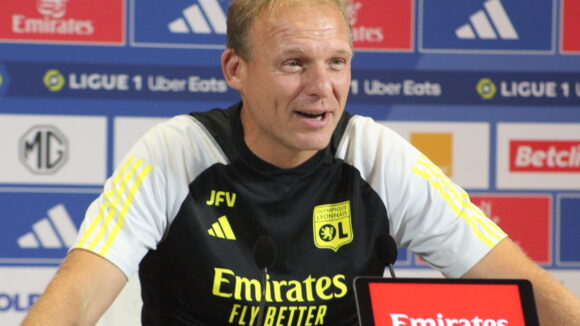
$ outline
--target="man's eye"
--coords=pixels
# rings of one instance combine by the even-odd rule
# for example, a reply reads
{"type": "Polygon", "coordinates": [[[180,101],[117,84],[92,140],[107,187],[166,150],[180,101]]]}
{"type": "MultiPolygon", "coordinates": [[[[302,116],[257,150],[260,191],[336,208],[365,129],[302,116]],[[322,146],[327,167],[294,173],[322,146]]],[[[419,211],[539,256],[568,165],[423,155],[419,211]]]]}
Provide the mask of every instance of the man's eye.
{"type": "Polygon", "coordinates": [[[342,65],[346,63],[346,60],[343,58],[335,58],[331,60],[331,64],[336,65],[342,65]]]}
{"type": "Polygon", "coordinates": [[[300,62],[297,60],[290,60],[286,62],[286,65],[292,67],[298,67],[300,66],[300,62]]]}

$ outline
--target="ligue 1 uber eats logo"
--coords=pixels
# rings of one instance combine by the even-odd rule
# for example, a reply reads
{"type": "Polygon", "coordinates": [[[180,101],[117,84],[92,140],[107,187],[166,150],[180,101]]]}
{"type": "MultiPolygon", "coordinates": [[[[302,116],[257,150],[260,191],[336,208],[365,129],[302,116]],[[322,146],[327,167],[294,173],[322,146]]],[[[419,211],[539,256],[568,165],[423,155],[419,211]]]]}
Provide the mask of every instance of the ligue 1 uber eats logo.
{"type": "Polygon", "coordinates": [[[51,69],[46,72],[43,78],[43,82],[49,91],[54,92],[60,91],[64,86],[65,84],[65,78],[59,71],[55,69],[51,69]]]}

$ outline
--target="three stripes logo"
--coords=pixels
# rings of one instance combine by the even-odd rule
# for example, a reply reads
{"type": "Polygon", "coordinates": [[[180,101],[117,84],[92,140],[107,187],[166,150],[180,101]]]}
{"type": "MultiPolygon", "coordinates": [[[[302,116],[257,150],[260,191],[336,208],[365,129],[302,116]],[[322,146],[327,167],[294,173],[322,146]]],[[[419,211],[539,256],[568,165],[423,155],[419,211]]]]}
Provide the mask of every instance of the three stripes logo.
{"type": "Polygon", "coordinates": [[[518,40],[519,36],[502,4],[501,4],[500,0],[489,0],[484,3],[485,10],[480,10],[470,16],[470,22],[456,29],[455,33],[458,38],[463,39],[475,39],[494,40],[499,38],[505,40],[518,40]]]}
{"type": "Polygon", "coordinates": [[[193,4],[182,11],[183,17],[174,20],[168,24],[168,28],[171,33],[177,33],[212,34],[226,34],[226,16],[223,10],[217,0],[199,0],[197,4],[193,4]]]}
{"type": "Polygon", "coordinates": [[[17,239],[18,247],[27,249],[38,248],[58,249],[71,247],[77,235],[78,231],[66,209],[62,203],[48,210],[48,217],[43,218],[32,225],[32,231],[25,234],[17,239]]]}
{"type": "Polygon", "coordinates": [[[104,198],[103,204],[99,207],[97,214],[87,227],[82,237],[77,245],[77,248],[83,248],[95,252],[101,256],[105,256],[113,244],[116,238],[123,227],[127,216],[137,193],[138,193],[143,182],[152,170],[153,167],[141,160],[131,156],[113,176],[110,184],[106,185],[106,192],[103,194],[104,198]]]}
{"type": "Polygon", "coordinates": [[[226,216],[223,216],[217,219],[219,220],[211,225],[213,226],[208,230],[208,234],[214,237],[230,240],[236,240],[236,238],[232,229],[228,221],[226,216]]]}

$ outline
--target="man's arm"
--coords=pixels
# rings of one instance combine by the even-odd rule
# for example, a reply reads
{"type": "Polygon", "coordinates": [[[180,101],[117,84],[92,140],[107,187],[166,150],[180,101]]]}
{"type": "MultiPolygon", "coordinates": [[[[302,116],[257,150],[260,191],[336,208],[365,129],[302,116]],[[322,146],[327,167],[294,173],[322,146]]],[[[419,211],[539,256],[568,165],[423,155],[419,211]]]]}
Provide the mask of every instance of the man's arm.
{"type": "Polygon", "coordinates": [[[532,283],[541,326],[580,325],[580,299],[561,285],[556,279],[529,259],[514,242],[507,237],[493,249],[479,262],[462,277],[468,278],[500,278],[529,279],[532,283]]]}
{"type": "Polygon", "coordinates": [[[22,326],[43,325],[94,325],[120,292],[127,281],[124,273],[109,261],[91,252],[79,249],[75,249],[70,252],[43,294],[33,307],[24,321],[22,326]]]}

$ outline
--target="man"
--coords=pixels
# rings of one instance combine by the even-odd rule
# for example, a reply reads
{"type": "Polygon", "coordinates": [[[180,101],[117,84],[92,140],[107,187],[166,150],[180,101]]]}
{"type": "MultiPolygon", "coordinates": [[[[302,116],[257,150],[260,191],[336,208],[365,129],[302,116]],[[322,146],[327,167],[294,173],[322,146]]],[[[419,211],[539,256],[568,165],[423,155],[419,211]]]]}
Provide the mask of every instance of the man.
{"type": "Polygon", "coordinates": [[[148,132],[135,146],[105,186],[104,194],[90,206],[78,240],[42,297],[33,308],[24,325],[93,325],[119,292],[129,276],[139,270],[144,304],[142,318],[145,325],[255,325],[262,296],[259,271],[254,262],[252,247],[261,234],[274,238],[278,253],[265,290],[265,321],[267,325],[356,325],[356,318],[351,283],[356,275],[382,274],[383,267],[371,248],[379,236],[389,232],[399,244],[408,247],[448,276],[526,278],[533,281],[543,325],[571,325],[580,323],[580,306],[578,299],[525,257],[507,236],[475,207],[460,188],[450,182],[434,165],[393,132],[371,120],[343,113],[349,88],[352,44],[344,7],[335,0],[234,0],[228,14],[228,47],[222,55],[223,72],[228,84],[240,93],[242,103],[231,108],[176,117],[148,132]]]}

